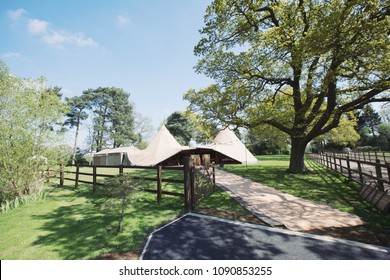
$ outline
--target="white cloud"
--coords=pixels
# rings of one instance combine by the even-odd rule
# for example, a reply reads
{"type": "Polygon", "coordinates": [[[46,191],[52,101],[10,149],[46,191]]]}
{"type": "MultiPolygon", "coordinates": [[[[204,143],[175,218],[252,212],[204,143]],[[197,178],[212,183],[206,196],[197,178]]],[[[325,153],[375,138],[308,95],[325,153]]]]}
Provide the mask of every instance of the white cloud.
{"type": "Polygon", "coordinates": [[[88,46],[98,46],[98,43],[96,42],[91,38],[86,38],[84,34],[82,33],[70,33],[66,31],[57,31],[53,30],[48,34],[42,36],[42,40],[47,43],[51,45],[55,45],[61,47],[65,44],[69,44],[74,45],[81,47],[88,46]]]}
{"type": "Polygon", "coordinates": [[[12,52],[8,52],[1,55],[1,57],[5,59],[10,58],[22,57],[21,56],[21,54],[20,53],[12,52]]]}
{"type": "MultiPolygon", "coordinates": [[[[33,18],[23,16],[28,13],[23,9],[19,9],[15,10],[9,10],[7,13],[8,17],[15,23],[21,21],[22,17],[27,25],[26,26],[28,32],[32,35],[40,39],[47,44],[56,46],[61,48],[65,48],[65,45],[71,46],[84,47],[94,47],[100,45],[90,37],[85,36],[83,32],[73,33],[66,30],[61,30],[54,28],[52,24],[44,20],[33,18]]],[[[125,17],[118,19],[121,24],[127,24],[129,19],[125,17]]],[[[17,56],[15,52],[2,55],[8,55],[8,57],[17,56]]]]}
{"type": "Polygon", "coordinates": [[[20,20],[22,17],[26,12],[24,9],[20,8],[19,9],[13,10],[11,10],[7,11],[7,14],[10,19],[15,22],[20,20]]]}
{"type": "Polygon", "coordinates": [[[131,21],[129,17],[128,16],[119,14],[117,17],[117,26],[121,27],[130,25],[131,23],[131,21]]]}
{"type": "Polygon", "coordinates": [[[49,23],[45,21],[37,19],[30,19],[27,25],[28,31],[32,34],[34,35],[43,34],[47,33],[48,29],[49,23]]]}

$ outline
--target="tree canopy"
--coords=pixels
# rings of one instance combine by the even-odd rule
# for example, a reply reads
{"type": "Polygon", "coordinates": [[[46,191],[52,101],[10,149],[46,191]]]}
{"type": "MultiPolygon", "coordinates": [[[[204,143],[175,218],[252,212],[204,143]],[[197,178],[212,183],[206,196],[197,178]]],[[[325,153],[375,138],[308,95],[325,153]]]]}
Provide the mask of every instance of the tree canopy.
{"type": "Polygon", "coordinates": [[[94,115],[93,118],[93,141],[97,152],[109,146],[116,148],[124,145],[133,143],[137,141],[137,136],[134,132],[134,117],[133,106],[129,101],[130,94],[119,88],[111,87],[100,87],[96,89],[89,89],[83,92],[83,98],[89,101],[89,105],[92,109],[94,115]]]}
{"type": "Polygon", "coordinates": [[[371,102],[389,101],[390,75],[389,2],[381,0],[350,1],[340,0],[318,1],[311,0],[285,1],[263,0],[215,0],[207,9],[205,17],[205,27],[201,30],[202,38],[195,48],[195,54],[200,57],[195,70],[215,80],[215,84],[200,90],[190,90],[184,96],[190,103],[190,110],[197,112],[205,119],[217,119],[221,122],[252,128],[264,124],[272,126],[289,135],[291,139],[291,155],[289,171],[297,174],[304,170],[304,152],[307,145],[314,138],[324,134],[337,127],[343,114],[358,109],[371,102]]]}
{"type": "Polygon", "coordinates": [[[61,119],[64,112],[64,107],[60,99],[59,88],[50,88],[46,86],[44,78],[32,79],[22,79],[11,74],[6,66],[0,60],[0,174],[0,204],[5,200],[8,200],[38,191],[43,185],[40,167],[47,167],[52,161],[56,161],[55,157],[51,152],[51,147],[57,138],[55,127],[61,119]]]}
{"type": "Polygon", "coordinates": [[[178,112],[173,112],[167,119],[166,126],[169,131],[176,139],[181,145],[188,145],[191,140],[193,136],[194,132],[190,118],[187,117],[184,113],[178,112]]]}
{"type": "Polygon", "coordinates": [[[72,164],[75,164],[77,149],[77,142],[80,126],[82,122],[88,118],[88,114],[87,114],[86,110],[90,107],[88,99],[83,96],[79,97],[75,96],[71,98],[65,98],[66,104],[68,111],[66,114],[66,119],[63,126],[68,126],[71,128],[76,127],[75,139],[72,154],[72,164]]]}

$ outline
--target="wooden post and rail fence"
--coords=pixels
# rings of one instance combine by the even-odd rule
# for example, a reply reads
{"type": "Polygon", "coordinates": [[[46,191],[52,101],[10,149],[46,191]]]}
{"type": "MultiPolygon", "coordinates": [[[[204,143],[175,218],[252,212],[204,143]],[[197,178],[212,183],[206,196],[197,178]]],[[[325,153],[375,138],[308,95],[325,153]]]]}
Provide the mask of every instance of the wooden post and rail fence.
{"type": "Polygon", "coordinates": [[[64,181],[66,180],[74,182],[74,186],[78,187],[79,183],[92,185],[93,192],[96,192],[97,186],[106,186],[106,183],[98,181],[98,178],[112,178],[125,173],[125,170],[131,169],[146,170],[156,170],[155,176],[151,177],[150,174],[148,177],[135,175],[130,177],[131,178],[137,180],[149,181],[156,182],[156,189],[144,189],[145,192],[156,193],[157,199],[157,203],[160,203],[162,199],[162,195],[166,195],[182,197],[184,200],[184,207],[186,211],[191,211],[195,209],[199,202],[210,195],[215,189],[215,169],[214,165],[200,166],[195,166],[191,157],[184,157],[184,166],[126,166],[122,165],[114,166],[99,165],[73,166],[77,169],[74,171],[67,171],[64,166],[60,166],[59,175],[60,186],[64,186],[64,181]],[[164,178],[162,170],[183,171],[183,179],[169,178],[164,178]],[[170,183],[183,185],[183,192],[175,192],[163,190],[163,183],[170,183]],[[118,169],[118,174],[105,174],[97,172],[99,168],[118,169]],[[88,181],[80,178],[80,175],[92,177],[92,181],[88,181]],[[92,168],[92,173],[81,171],[82,168],[92,168]],[[68,177],[69,173],[73,178],[68,177]]]}
{"type": "Polygon", "coordinates": [[[357,182],[361,185],[361,189],[359,195],[376,206],[379,209],[384,212],[390,211],[390,197],[389,193],[390,187],[390,161],[389,163],[390,157],[385,153],[363,154],[359,155],[355,153],[351,154],[333,154],[323,153],[319,154],[309,153],[305,156],[330,169],[347,176],[349,180],[357,182]]]}

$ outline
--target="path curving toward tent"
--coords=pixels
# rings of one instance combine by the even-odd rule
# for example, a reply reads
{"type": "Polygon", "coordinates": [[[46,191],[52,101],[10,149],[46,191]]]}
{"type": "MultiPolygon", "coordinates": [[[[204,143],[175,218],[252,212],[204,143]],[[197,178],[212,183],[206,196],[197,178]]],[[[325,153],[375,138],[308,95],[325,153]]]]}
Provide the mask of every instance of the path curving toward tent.
{"type": "Polygon", "coordinates": [[[234,174],[219,170],[216,170],[216,181],[217,185],[224,189],[233,198],[244,207],[260,219],[271,225],[282,225],[291,230],[298,231],[302,231],[332,227],[349,227],[361,225],[364,223],[358,216],[337,210],[326,205],[320,204],[282,192],[264,185],[234,174]]]}

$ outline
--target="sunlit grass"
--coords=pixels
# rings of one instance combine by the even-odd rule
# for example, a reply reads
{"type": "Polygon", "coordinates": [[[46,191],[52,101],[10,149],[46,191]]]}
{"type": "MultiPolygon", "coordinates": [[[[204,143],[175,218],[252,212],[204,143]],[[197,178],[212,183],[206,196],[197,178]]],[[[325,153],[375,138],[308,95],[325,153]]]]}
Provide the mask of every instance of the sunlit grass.
{"type": "Polygon", "coordinates": [[[65,186],[61,188],[53,183],[45,189],[49,193],[46,200],[24,205],[16,209],[0,215],[0,259],[95,259],[107,252],[133,252],[137,255],[142,248],[145,239],[150,232],[160,225],[172,220],[183,212],[183,206],[182,198],[178,197],[164,196],[161,204],[157,204],[156,195],[145,192],[138,192],[136,202],[128,207],[123,231],[117,236],[116,232],[119,216],[119,209],[111,205],[108,200],[109,196],[102,191],[92,192],[91,186],[81,185],[76,189],[72,186],[65,186]]]}
{"type": "MultiPolygon", "coordinates": [[[[137,192],[135,201],[127,208],[122,232],[118,236],[116,231],[120,215],[120,209],[113,204],[109,190],[109,186],[99,186],[94,193],[91,185],[81,183],[76,188],[73,181],[65,180],[64,187],[59,187],[58,180],[52,180],[52,183],[44,187],[47,194],[46,199],[28,204],[0,215],[0,259],[20,259],[35,260],[48,259],[52,260],[77,259],[96,259],[106,253],[131,252],[135,255],[139,255],[148,235],[158,227],[174,219],[184,213],[184,198],[175,196],[163,195],[161,203],[158,205],[156,194],[145,192],[137,192]]],[[[203,207],[217,207],[234,211],[245,211],[224,192],[218,190],[208,204],[204,202],[203,207]]],[[[163,183],[162,190],[184,193],[183,184],[163,183]]],[[[163,170],[163,178],[178,179],[183,179],[183,172],[168,170],[163,170]]],[[[144,177],[156,177],[155,170],[138,171],[134,174],[144,177]]],[[[143,187],[147,189],[156,189],[156,182],[143,181],[143,187]]],[[[106,174],[115,174],[116,169],[105,169],[106,174]]],[[[81,172],[90,172],[93,168],[88,168],[81,172]]],[[[87,175],[83,180],[92,181],[87,175]]]]}

